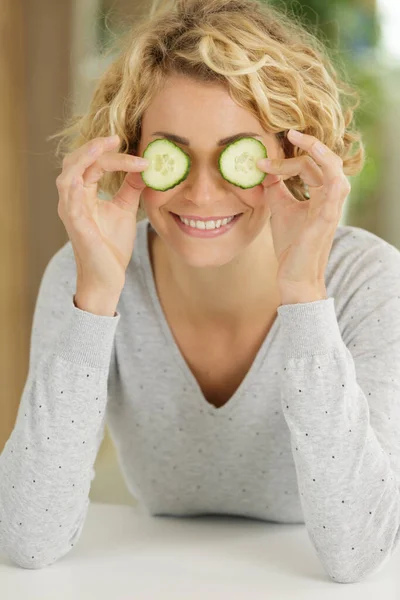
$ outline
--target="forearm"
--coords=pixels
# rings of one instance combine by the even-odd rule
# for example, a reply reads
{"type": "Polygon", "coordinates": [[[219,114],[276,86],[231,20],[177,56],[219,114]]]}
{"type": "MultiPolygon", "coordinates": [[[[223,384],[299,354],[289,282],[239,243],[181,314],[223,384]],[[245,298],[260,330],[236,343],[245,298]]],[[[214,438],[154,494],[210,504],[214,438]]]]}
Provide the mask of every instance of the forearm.
{"type": "MultiPolygon", "coordinates": [[[[383,411],[391,412],[398,398],[384,381],[380,382],[385,407],[376,419],[379,425],[379,438],[371,424],[373,419],[366,394],[375,392],[374,386],[359,385],[352,355],[342,340],[334,310],[333,297],[323,301],[280,307],[282,342],[284,349],[284,365],[281,385],[282,393],[282,409],[291,434],[292,446],[305,522],[319,558],[333,580],[345,582],[358,581],[378,569],[393,552],[397,544],[400,521],[400,502],[398,486],[393,468],[399,458],[394,455],[398,446],[394,436],[398,436],[396,424],[391,425],[383,411]]],[[[369,374],[377,360],[371,353],[372,364],[363,368],[369,374]]]]}
{"type": "MultiPolygon", "coordinates": [[[[293,453],[305,523],[314,546],[325,569],[333,579],[344,582],[360,581],[370,574],[392,555],[397,544],[400,521],[400,502],[398,485],[391,468],[389,457],[383,450],[369,422],[369,409],[362,392],[355,387],[350,380],[342,377],[345,387],[340,390],[333,388],[326,375],[324,363],[320,364],[317,357],[310,359],[309,372],[314,376],[313,381],[301,381],[297,373],[288,373],[285,388],[283,410],[291,433],[293,453]],[[308,402],[311,394],[309,387],[318,384],[319,401],[311,407],[308,402]],[[303,400],[299,400],[299,388],[304,395],[303,400]],[[288,382],[296,380],[296,388],[288,382]],[[327,385],[321,385],[324,379],[327,385]]],[[[331,362],[338,360],[331,356],[331,362]]]]}
{"type": "Polygon", "coordinates": [[[75,306],[81,310],[100,316],[105,316],[114,317],[116,314],[116,310],[120,295],[119,293],[111,294],[100,293],[95,291],[83,290],[78,289],[73,299],[75,306]]]}

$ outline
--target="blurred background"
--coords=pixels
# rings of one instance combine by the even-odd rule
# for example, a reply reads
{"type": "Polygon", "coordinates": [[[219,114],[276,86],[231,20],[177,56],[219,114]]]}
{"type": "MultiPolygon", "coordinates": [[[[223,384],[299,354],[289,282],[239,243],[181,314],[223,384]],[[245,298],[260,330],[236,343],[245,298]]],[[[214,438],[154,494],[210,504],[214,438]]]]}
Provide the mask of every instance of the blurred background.
{"type": "MultiPolygon", "coordinates": [[[[102,56],[111,40],[125,29],[127,16],[131,21],[149,10],[149,2],[143,0],[0,0],[1,51],[0,56],[0,128],[2,135],[0,146],[0,171],[3,190],[0,207],[0,332],[0,453],[13,428],[20,399],[28,373],[30,333],[34,308],[41,278],[48,261],[69,239],[57,213],[58,195],[55,180],[60,171],[55,155],[56,140],[49,142],[47,137],[59,130],[70,111],[85,111],[96,80],[110,59],[102,56]]],[[[360,175],[348,178],[353,188],[344,206],[341,224],[360,227],[370,231],[400,249],[400,202],[397,194],[400,184],[400,148],[398,143],[400,94],[400,2],[392,0],[268,0],[284,9],[290,8],[303,19],[307,27],[314,27],[325,43],[338,50],[351,79],[358,85],[362,94],[362,106],[358,113],[358,125],[363,133],[367,156],[365,167],[360,175]]],[[[137,504],[126,488],[118,463],[114,447],[107,430],[95,464],[96,475],[90,493],[92,501],[137,504]]]]}

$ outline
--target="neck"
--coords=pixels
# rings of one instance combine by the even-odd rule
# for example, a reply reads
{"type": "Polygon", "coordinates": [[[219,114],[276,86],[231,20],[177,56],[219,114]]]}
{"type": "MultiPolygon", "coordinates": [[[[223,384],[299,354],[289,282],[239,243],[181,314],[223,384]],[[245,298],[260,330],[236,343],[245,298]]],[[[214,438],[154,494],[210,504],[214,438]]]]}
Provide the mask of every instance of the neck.
{"type": "Polygon", "coordinates": [[[268,222],[268,228],[263,230],[252,243],[242,253],[229,263],[218,267],[193,267],[179,260],[175,254],[167,248],[163,241],[157,236],[158,251],[154,252],[156,244],[153,244],[153,264],[158,263],[159,267],[156,278],[165,282],[164,290],[167,290],[170,305],[175,306],[181,318],[183,316],[194,325],[224,325],[237,328],[257,318],[268,310],[281,304],[276,282],[276,272],[277,266],[268,222]]]}

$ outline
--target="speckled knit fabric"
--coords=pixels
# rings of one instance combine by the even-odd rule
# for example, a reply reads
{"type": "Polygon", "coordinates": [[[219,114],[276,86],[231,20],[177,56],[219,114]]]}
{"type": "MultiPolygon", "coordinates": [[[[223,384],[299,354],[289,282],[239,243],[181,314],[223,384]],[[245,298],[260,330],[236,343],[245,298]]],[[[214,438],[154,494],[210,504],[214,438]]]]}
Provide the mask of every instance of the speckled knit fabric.
{"type": "Polygon", "coordinates": [[[285,523],[304,523],[320,561],[333,581],[354,582],[381,568],[397,547],[400,517],[400,251],[362,228],[338,226],[325,275],[328,300],[280,306],[275,320],[243,382],[226,405],[218,409],[208,403],[175,342],[158,300],[148,249],[148,219],[138,223],[138,234],[115,317],[98,316],[78,309],[72,300],[76,290],[76,266],[70,241],[51,258],[42,278],[33,320],[29,370],[14,428],[0,457],[0,548],[17,564],[26,568],[43,568],[63,556],[78,542],[89,506],[89,489],[95,474],[93,467],[107,422],[127,486],[151,515],[232,514],[285,523]]]}

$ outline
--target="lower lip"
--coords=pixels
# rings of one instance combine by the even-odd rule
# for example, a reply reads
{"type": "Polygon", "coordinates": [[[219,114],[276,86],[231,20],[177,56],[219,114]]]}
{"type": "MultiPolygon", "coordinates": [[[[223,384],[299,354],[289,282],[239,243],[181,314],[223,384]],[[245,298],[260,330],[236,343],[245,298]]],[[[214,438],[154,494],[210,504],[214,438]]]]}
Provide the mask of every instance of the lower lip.
{"type": "Polygon", "coordinates": [[[174,219],[178,225],[184,232],[193,237],[206,238],[213,238],[228,232],[236,223],[243,214],[236,215],[229,223],[218,228],[208,230],[206,229],[202,230],[191,227],[182,222],[178,216],[173,213],[171,213],[174,219]]]}

